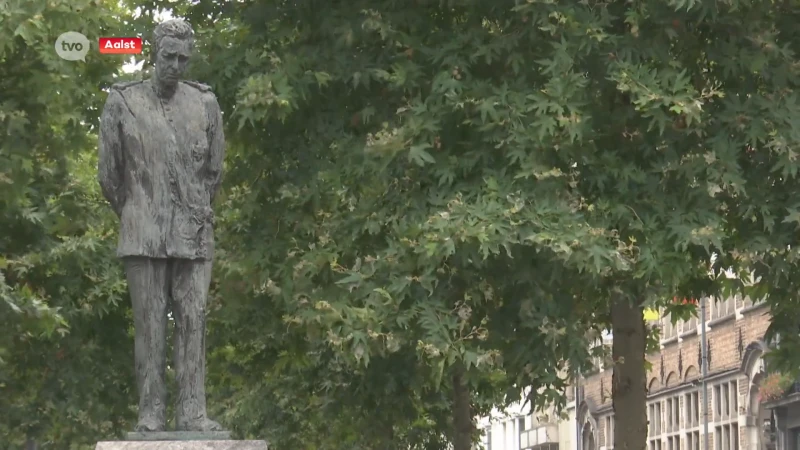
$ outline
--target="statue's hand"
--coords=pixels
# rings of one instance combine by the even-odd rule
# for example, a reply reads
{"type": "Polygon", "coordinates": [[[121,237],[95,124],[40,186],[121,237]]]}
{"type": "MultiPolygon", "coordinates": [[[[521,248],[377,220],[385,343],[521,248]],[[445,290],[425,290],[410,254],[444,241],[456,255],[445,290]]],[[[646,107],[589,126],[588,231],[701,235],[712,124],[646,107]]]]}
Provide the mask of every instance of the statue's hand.
{"type": "Polygon", "coordinates": [[[192,218],[198,225],[208,224],[213,226],[215,223],[215,216],[213,211],[211,207],[203,207],[192,210],[192,218]]]}

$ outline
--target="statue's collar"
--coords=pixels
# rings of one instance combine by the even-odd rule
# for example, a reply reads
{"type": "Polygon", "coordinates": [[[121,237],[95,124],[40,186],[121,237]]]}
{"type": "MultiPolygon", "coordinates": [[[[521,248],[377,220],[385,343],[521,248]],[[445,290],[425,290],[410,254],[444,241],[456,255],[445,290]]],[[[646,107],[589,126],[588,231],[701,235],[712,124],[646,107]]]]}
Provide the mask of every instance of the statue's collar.
{"type": "Polygon", "coordinates": [[[160,100],[164,101],[168,101],[172,99],[177,90],[179,83],[175,83],[174,87],[165,87],[161,85],[152,77],[149,81],[152,89],[155,94],[160,100]]]}

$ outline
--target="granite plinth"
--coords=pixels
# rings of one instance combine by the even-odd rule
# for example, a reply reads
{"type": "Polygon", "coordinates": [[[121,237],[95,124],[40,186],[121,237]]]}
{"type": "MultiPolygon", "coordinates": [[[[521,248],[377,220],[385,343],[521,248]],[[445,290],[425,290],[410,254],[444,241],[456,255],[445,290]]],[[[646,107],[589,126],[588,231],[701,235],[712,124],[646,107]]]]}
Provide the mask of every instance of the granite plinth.
{"type": "Polygon", "coordinates": [[[204,441],[221,440],[231,440],[230,432],[226,431],[163,431],[161,432],[128,432],[126,438],[127,441],[191,441],[200,440],[204,441]]]}
{"type": "Polygon", "coordinates": [[[106,441],[97,443],[95,450],[268,450],[268,444],[264,441],[248,440],[189,440],[155,441],[150,440],[146,441],[106,441]]]}

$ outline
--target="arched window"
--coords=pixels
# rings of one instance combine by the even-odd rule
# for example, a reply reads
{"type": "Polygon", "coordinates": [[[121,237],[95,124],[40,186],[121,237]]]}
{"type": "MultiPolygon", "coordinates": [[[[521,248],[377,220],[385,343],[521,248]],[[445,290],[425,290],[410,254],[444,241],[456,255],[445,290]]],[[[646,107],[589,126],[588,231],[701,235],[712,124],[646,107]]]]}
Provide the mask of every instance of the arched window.
{"type": "Polygon", "coordinates": [[[749,403],[748,407],[750,415],[755,418],[755,426],[751,429],[749,438],[751,446],[756,450],[775,450],[777,446],[772,410],[762,407],[759,391],[762,382],[766,375],[766,372],[763,359],[759,358],[752,366],[750,372],[751,382],[749,396],[749,403]]]}
{"type": "Polygon", "coordinates": [[[583,428],[582,435],[582,450],[597,450],[596,443],[594,437],[594,431],[590,423],[586,423],[583,428]]]}

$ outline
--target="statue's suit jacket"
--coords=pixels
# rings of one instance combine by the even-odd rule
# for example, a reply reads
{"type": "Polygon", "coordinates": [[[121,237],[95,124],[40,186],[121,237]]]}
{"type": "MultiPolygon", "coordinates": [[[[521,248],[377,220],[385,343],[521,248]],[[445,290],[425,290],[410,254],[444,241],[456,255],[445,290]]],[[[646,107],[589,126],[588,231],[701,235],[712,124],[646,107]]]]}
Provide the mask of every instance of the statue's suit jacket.
{"type": "Polygon", "coordinates": [[[98,178],[104,195],[120,218],[120,229],[117,253],[118,257],[141,256],[155,258],[212,259],[214,246],[212,202],[220,186],[225,145],[220,107],[214,95],[207,86],[192,82],[180,82],[172,99],[164,102],[158,97],[151,80],[113,85],[100,120],[98,178]]]}

